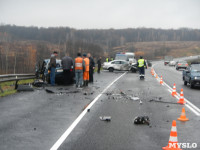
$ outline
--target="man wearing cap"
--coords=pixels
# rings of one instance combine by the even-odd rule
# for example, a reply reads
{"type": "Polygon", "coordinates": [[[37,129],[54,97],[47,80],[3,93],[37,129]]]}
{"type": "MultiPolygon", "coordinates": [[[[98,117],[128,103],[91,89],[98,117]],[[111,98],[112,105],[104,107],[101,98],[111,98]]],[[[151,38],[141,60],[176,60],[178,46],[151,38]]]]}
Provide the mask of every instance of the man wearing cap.
{"type": "Polygon", "coordinates": [[[146,63],[142,56],[140,56],[140,58],[137,63],[138,68],[139,70],[140,78],[143,77],[144,77],[145,73],[145,69],[144,69],[146,65],[146,63]]]}
{"type": "Polygon", "coordinates": [[[76,82],[76,87],[80,86],[81,88],[83,85],[83,73],[85,69],[85,63],[82,57],[81,58],[81,53],[77,53],[77,57],[75,59],[75,63],[74,63],[76,82]]]}
{"type": "Polygon", "coordinates": [[[88,86],[89,78],[89,62],[90,64],[89,57],[88,59],[86,54],[83,54],[83,58],[85,63],[85,69],[83,75],[83,79],[84,81],[83,86],[88,86]]]}
{"type": "Polygon", "coordinates": [[[51,56],[49,65],[50,69],[50,82],[53,87],[55,84],[55,77],[56,63],[56,57],[58,54],[58,52],[54,51],[52,55],[51,56]]]}

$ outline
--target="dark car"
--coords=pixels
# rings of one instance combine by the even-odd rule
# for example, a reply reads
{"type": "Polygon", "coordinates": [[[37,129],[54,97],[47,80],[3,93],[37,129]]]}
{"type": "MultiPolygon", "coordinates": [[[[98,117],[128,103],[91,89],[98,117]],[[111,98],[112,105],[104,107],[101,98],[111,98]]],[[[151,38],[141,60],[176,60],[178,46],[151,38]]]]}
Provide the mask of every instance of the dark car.
{"type": "MultiPolygon", "coordinates": [[[[41,68],[40,66],[38,72],[37,70],[37,74],[38,78],[40,76],[43,80],[44,81],[48,83],[50,83],[50,70],[48,70],[50,59],[45,59],[43,62],[41,68]]],[[[55,79],[55,83],[58,84],[63,84],[64,79],[63,70],[62,66],[61,61],[60,59],[56,59],[56,64],[55,79]]],[[[74,83],[74,73],[73,69],[69,70],[71,71],[71,83],[74,83]]]]}
{"type": "Polygon", "coordinates": [[[191,64],[187,69],[183,71],[183,77],[184,85],[188,85],[186,84],[189,83],[191,88],[192,88],[196,85],[200,85],[200,64],[191,64]]]}

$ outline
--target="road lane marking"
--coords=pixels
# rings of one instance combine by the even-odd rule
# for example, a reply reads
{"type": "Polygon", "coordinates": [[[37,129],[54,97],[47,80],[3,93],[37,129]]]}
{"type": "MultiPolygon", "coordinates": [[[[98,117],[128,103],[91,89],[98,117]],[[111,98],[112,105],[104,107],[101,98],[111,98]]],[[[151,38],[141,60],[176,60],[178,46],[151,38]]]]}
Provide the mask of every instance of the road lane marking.
{"type": "Polygon", "coordinates": [[[62,135],[50,149],[51,150],[57,150],[66,139],[73,130],[85,115],[87,112],[87,110],[91,108],[95,103],[102,95],[104,93],[118,80],[128,72],[126,72],[124,73],[120,76],[117,78],[112,82],[97,96],[84,110],[78,117],[70,126],[62,135]]]}
{"type": "MultiPolygon", "coordinates": [[[[185,106],[189,108],[192,112],[198,116],[200,116],[200,109],[188,100],[184,97],[184,99],[186,102],[185,106]]],[[[166,83],[163,81],[163,85],[164,85],[169,89],[167,90],[171,93],[173,89],[171,88],[173,87],[171,87],[166,83]]],[[[174,97],[178,100],[179,100],[180,96],[180,95],[177,91],[177,96],[174,97]]],[[[156,65],[158,64],[154,64],[153,66],[152,64],[152,68],[156,65]]],[[[160,80],[160,76],[157,80],[158,82],[160,80]]],[[[155,73],[156,75],[156,72],[155,73]]]]}

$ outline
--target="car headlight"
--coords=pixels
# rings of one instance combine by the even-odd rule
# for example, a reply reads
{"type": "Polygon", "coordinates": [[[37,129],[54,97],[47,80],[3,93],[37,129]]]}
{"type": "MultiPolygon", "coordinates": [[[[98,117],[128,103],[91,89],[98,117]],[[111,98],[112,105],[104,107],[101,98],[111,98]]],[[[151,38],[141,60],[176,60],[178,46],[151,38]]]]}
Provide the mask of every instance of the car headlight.
{"type": "Polygon", "coordinates": [[[200,79],[200,77],[194,77],[195,81],[196,80],[200,79]]]}

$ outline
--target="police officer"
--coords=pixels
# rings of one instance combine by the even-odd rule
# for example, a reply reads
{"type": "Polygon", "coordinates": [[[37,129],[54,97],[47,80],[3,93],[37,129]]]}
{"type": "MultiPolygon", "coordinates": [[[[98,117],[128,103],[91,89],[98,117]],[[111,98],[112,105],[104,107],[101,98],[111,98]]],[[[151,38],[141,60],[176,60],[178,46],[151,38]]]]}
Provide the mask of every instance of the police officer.
{"type": "Polygon", "coordinates": [[[75,64],[74,62],[75,66],[74,68],[75,68],[76,85],[76,87],[80,86],[81,88],[83,85],[83,72],[85,69],[85,63],[82,57],[81,58],[81,53],[77,53],[77,57],[75,59],[75,64]]]}
{"type": "Polygon", "coordinates": [[[84,81],[83,86],[88,86],[89,78],[89,65],[90,61],[89,58],[85,57],[88,55],[84,54],[83,55],[83,59],[85,63],[85,69],[83,75],[83,79],[84,81]]]}
{"type": "Polygon", "coordinates": [[[139,60],[138,60],[137,64],[139,71],[140,77],[144,77],[145,73],[145,70],[144,69],[146,65],[146,63],[142,56],[141,55],[139,60]]]}

